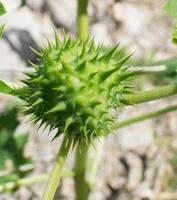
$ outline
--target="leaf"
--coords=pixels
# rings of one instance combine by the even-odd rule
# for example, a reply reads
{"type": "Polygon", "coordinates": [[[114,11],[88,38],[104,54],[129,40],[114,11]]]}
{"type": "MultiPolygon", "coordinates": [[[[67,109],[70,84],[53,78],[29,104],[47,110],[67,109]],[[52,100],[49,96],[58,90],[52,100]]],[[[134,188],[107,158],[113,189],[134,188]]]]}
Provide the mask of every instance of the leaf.
{"type": "MultiPolygon", "coordinates": [[[[6,144],[11,136],[10,135],[8,131],[9,130],[3,130],[1,131],[0,132],[0,147],[6,144]]],[[[2,128],[2,127],[0,124],[0,131],[2,128]]],[[[1,116],[0,118],[1,120],[1,116]]]]}
{"type": "Polygon", "coordinates": [[[16,147],[18,150],[19,151],[20,151],[23,156],[23,151],[24,147],[28,140],[28,135],[26,134],[21,134],[15,137],[16,143],[16,147]]]}
{"type": "Polygon", "coordinates": [[[177,18],[177,0],[168,0],[164,7],[165,12],[166,11],[173,16],[177,18]]]}
{"type": "Polygon", "coordinates": [[[5,14],[6,12],[6,10],[3,4],[2,3],[1,1],[0,3],[0,16],[5,14]]]}
{"type": "Polygon", "coordinates": [[[0,81],[0,93],[12,94],[13,90],[13,89],[4,82],[1,80],[0,81]]]}
{"type": "Polygon", "coordinates": [[[10,181],[8,180],[13,180],[14,177],[18,178],[23,177],[29,173],[29,171],[27,171],[23,172],[19,170],[19,166],[30,163],[32,162],[31,158],[27,158],[24,156],[24,152],[25,146],[28,140],[29,134],[25,133],[15,133],[16,129],[20,124],[18,120],[18,114],[19,110],[18,109],[18,105],[13,103],[8,103],[4,110],[0,115],[0,150],[1,154],[0,159],[0,170],[4,170],[6,167],[5,163],[8,159],[12,162],[14,169],[14,173],[9,176],[4,176],[0,178],[0,183],[10,181]]]}
{"type": "Polygon", "coordinates": [[[12,160],[13,156],[12,155],[8,150],[1,148],[0,147],[1,152],[0,165],[0,170],[3,170],[5,167],[5,162],[8,160],[12,160]]]}
{"type": "Polygon", "coordinates": [[[5,25],[1,25],[3,26],[0,26],[0,37],[2,37],[4,30],[5,25]]]}
{"type": "MultiPolygon", "coordinates": [[[[5,14],[6,12],[6,10],[4,6],[0,0],[0,16],[5,14]]],[[[4,29],[4,27],[6,26],[2,25],[0,27],[0,39],[2,37],[4,29]]]]}
{"type": "MultiPolygon", "coordinates": [[[[165,12],[166,11],[177,19],[177,0],[168,0],[164,7],[165,12]]],[[[174,30],[172,34],[172,42],[176,44],[177,44],[177,22],[174,29],[174,30]]]]}
{"type": "Polygon", "coordinates": [[[25,5],[26,5],[26,1],[28,0],[21,0],[21,7],[25,5]]]}
{"type": "MultiPolygon", "coordinates": [[[[172,34],[172,42],[176,44],[177,44],[177,21],[174,29],[174,30],[172,34]]],[[[177,13],[177,10],[176,11],[177,13]]]]}

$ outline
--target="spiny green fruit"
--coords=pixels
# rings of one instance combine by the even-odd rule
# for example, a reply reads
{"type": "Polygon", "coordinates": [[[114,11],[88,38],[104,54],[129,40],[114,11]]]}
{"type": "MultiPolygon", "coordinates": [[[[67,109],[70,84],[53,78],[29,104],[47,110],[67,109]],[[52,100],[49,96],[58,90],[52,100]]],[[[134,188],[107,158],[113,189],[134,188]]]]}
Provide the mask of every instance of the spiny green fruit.
{"type": "Polygon", "coordinates": [[[38,56],[39,61],[38,65],[33,64],[35,71],[31,73],[27,73],[28,79],[24,81],[26,86],[16,91],[16,92],[21,99],[25,100],[27,108],[24,114],[32,114],[35,122],[41,121],[41,125],[46,123],[46,126],[50,126],[51,130],[57,128],[58,130],[54,138],[64,133],[74,141],[74,143],[83,140],[87,143],[92,142],[93,138],[107,134],[111,131],[111,127],[114,121],[113,117],[110,113],[110,109],[127,104],[122,97],[122,94],[131,92],[131,88],[127,84],[127,80],[135,74],[128,67],[122,66],[131,55],[121,58],[121,49],[118,50],[118,45],[111,48],[107,48],[102,45],[95,45],[93,40],[81,41],[77,39],[64,36],[64,40],[62,43],[55,33],[55,42],[53,43],[49,41],[47,47],[43,48],[40,52],[35,52],[38,56]]]}

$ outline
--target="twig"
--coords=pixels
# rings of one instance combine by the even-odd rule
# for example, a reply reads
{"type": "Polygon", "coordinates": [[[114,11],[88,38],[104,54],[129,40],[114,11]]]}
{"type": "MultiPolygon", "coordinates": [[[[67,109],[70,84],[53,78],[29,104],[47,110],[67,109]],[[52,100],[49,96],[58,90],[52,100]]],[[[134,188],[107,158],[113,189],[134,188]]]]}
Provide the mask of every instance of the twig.
{"type": "Polygon", "coordinates": [[[118,129],[129,125],[134,123],[149,119],[155,117],[160,116],[164,114],[166,114],[170,112],[173,112],[177,110],[177,105],[172,105],[174,106],[169,106],[165,108],[161,109],[157,111],[147,113],[133,117],[118,123],[114,124],[113,129],[118,129]]]}

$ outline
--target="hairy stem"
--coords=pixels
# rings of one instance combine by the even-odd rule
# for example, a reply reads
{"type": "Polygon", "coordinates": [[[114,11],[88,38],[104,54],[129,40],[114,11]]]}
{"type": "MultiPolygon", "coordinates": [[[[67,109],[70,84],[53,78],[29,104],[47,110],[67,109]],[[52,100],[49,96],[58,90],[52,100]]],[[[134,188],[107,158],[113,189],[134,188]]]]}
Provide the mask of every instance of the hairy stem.
{"type": "Polygon", "coordinates": [[[171,112],[173,112],[177,110],[177,105],[173,105],[163,109],[161,109],[157,111],[147,113],[137,116],[130,118],[121,122],[115,123],[113,127],[111,128],[115,129],[118,129],[129,125],[134,123],[149,119],[155,117],[171,112]]]}
{"type": "Polygon", "coordinates": [[[125,101],[130,103],[131,104],[138,104],[147,102],[163,98],[175,95],[177,94],[177,84],[173,84],[169,85],[160,87],[157,87],[154,89],[146,91],[143,91],[137,92],[133,94],[123,94],[122,96],[125,101]]]}
{"type": "Polygon", "coordinates": [[[88,38],[89,34],[89,18],[87,14],[87,12],[88,0],[77,0],[77,9],[78,7],[77,13],[77,17],[78,35],[81,40],[86,40],[88,38]]]}
{"type": "Polygon", "coordinates": [[[84,141],[77,149],[76,154],[74,173],[75,175],[75,186],[76,196],[76,200],[86,200],[88,199],[89,189],[90,191],[89,186],[86,179],[86,174],[88,154],[88,146],[87,146],[84,141]]]}
{"type": "Polygon", "coordinates": [[[66,137],[63,140],[62,144],[59,151],[57,155],[55,164],[49,177],[47,185],[45,191],[43,195],[42,200],[53,200],[56,190],[59,184],[61,178],[63,174],[63,166],[66,159],[71,146],[71,141],[68,141],[66,137]]]}

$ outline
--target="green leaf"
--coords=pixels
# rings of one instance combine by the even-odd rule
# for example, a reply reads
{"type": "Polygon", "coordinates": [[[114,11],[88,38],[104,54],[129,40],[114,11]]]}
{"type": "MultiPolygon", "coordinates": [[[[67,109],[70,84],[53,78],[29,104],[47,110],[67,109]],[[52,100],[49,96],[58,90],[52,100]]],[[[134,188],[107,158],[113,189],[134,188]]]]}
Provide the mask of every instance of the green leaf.
{"type": "Polygon", "coordinates": [[[6,10],[3,4],[2,3],[1,1],[0,3],[0,16],[5,14],[6,12],[6,10]]]}
{"type": "MultiPolygon", "coordinates": [[[[5,14],[6,12],[6,10],[4,6],[0,0],[0,16],[5,14]]],[[[0,37],[1,39],[4,29],[4,25],[1,25],[0,28],[0,37]]]]}
{"type": "Polygon", "coordinates": [[[26,1],[28,0],[21,0],[21,6],[22,6],[26,5],[26,1]]]}
{"type": "MultiPolygon", "coordinates": [[[[177,44],[177,22],[174,29],[174,30],[172,34],[172,42],[176,44],[177,44]]],[[[177,10],[176,11],[177,13],[177,10]]]]}
{"type": "Polygon", "coordinates": [[[0,26],[0,37],[2,37],[4,30],[5,25],[1,25],[3,26],[0,26]]]}
{"type": "Polygon", "coordinates": [[[17,150],[21,152],[21,155],[23,155],[23,151],[24,147],[28,140],[28,135],[26,134],[21,134],[15,137],[16,143],[16,148],[19,149],[17,150]]]}
{"type": "Polygon", "coordinates": [[[177,0],[168,0],[164,7],[165,11],[166,11],[173,16],[177,18],[177,0]]]}
{"type": "Polygon", "coordinates": [[[13,89],[4,82],[1,80],[0,81],[0,93],[2,93],[11,94],[13,90],[13,89]]]}
{"type": "Polygon", "coordinates": [[[12,154],[10,154],[12,153],[7,150],[2,148],[0,148],[1,152],[0,165],[0,170],[3,170],[5,167],[5,162],[8,160],[12,160],[13,158],[12,154]]]}
{"type": "Polygon", "coordinates": [[[18,116],[19,108],[17,104],[12,103],[8,103],[5,108],[3,112],[0,113],[0,150],[1,154],[0,159],[0,170],[4,170],[6,167],[5,163],[10,160],[12,162],[14,169],[13,174],[10,174],[10,176],[4,176],[0,178],[0,184],[7,181],[12,180],[15,178],[18,178],[23,177],[29,173],[29,171],[25,171],[25,172],[19,170],[19,166],[30,163],[32,162],[31,158],[27,158],[24,156],[24,152],[25,146],[28,140],[29,134],[25,133],[16,133],[15,131],[16,129],[20,124],[18,120],[18,116]]]}
{"type": "MultiPolygon", "coordinates": [[[[6,144],[11,136],[10,137],[9,130],[3,130],[1,131],[0,132],[0,147],[6,144]]],[[[1,124],[2,124],[1,122],[0,126],[0,130],[3,128],[1,124]]],[[[1,117],[0,117],[1,120],[3,118],[1,117]]]]}
{"type": "MultiPolygon", "coordinates": [[[[176,18],[177,18],[177,0],[168,0],[165,5],[164,8],[164,10],[168,12],[170,14],[176,18]]],[[[176,44],[177,44],[177,22],[174,29],[174,30],[172,34],[172,42],[176,44]]]]}

